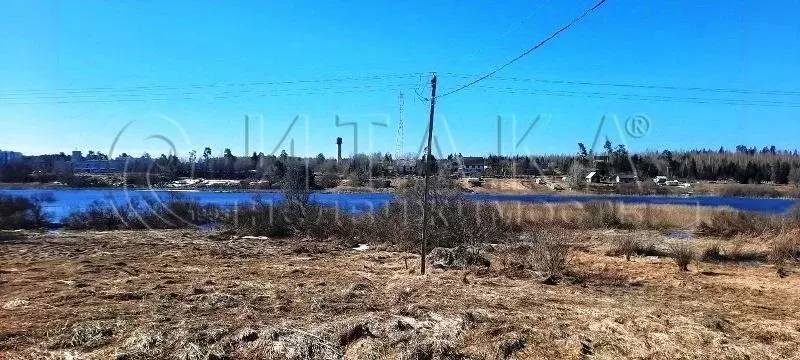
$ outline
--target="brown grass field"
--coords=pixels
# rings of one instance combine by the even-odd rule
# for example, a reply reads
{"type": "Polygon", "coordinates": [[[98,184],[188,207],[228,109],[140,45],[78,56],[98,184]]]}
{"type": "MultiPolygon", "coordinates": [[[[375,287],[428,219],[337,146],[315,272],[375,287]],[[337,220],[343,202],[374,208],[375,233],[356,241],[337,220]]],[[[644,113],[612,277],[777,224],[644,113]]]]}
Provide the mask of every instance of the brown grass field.
{"type": "MultiPolygon", "coordinates": [[[[691,263],[689,272],[680,272],[671,258],[606,256],[611,243],[622,233],[612,230],[574,231],[569,234],[578,248],[570,263],[570,275],[556,285],[545,285],[533,271],[507,268],[495,254],[489,270],[448,270],[435,268],[425,276],[417,274],[418,257],[386,247],[359,251],[313,240],[227,239],[188,230],[44,234],[28,233],[0,244],[0,359],[147,359],[166,358],[189,359],[430,359],[783,359],[800,357],[800,274],[779,278],[774,267],[764,263],[691,263]]],[[[671,242],[686,241],[699,251],[721,240],[723,246],[768,251],[771,239],[716,240],[712,239],[675,240],[656,232],[625,233],[665,250],[671,242]]]]}

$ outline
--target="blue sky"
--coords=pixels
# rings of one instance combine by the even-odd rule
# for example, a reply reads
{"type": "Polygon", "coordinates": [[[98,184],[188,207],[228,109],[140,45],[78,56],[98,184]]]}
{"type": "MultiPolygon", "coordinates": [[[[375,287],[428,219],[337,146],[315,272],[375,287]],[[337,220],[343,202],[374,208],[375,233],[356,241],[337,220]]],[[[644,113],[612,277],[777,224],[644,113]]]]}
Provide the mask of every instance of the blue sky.
{"type": "MultiPolygon", "coordinates": [[[[335,154],[334,137],[345,137],[345,154],[353,152],[353,128],[337,126],[335,121],[358,123],[358,152],[394,152],[398,117],[398,92],[404,91],[405,152],[417,151],[423,136],[429,106],[416,95],[429,93],[427,72],[439,72],[439,92],[446,92],[510,60],[592,5],[592,1],[535,0],[494,2],[424,1],[283,2],[97,1],[0,1],[0,149],[33,154],[92,149],[109,152],[119,134],[113,153],[167,153],[173,144],[180,157],[209,145],[216,154],[229,146],[237,155],[245,152],[244,115],[251,116],[249,151],[271,152],[295,144],[295,154],[335,154]],[[300,118],[280,145],[280,140],[298,114],[300,118]]],[[[635,150],[733,147],[739,143],[795,149],[800,126],[800,23],[796,18],[800,5],[797,1],[691,1],[647,2],[628,0],[609,0],[603,7],[550,43],[473,88],[438,100],[435,129],[442,152],[472,154],[507,153],[574,153],[578,142],[591,143],[603,115],[619,118],[620,128],[608,121],[600,133],[635,150]],[[649,118],[650,129],[637,139],[624,133],[627,118],[639,114],[649,118]],[[676,90],[578,84],[573,82],[670,86],[676,90]],[[780,92],[772,94],[687,90],[696,87],[780,92]],[[542,117],[526,138],[519,139],[538,115],[542,117]],[[561,84],[530,79],[572,82],[561,84]]]]}

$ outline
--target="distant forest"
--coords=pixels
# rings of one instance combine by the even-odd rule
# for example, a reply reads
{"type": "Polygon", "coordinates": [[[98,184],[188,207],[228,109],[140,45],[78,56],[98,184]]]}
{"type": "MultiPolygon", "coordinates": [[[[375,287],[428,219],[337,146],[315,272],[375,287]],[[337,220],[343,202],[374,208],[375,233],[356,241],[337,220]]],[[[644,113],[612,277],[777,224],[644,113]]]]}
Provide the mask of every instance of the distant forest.
{"type": "MultiPolygon", "coordinates": [[[[742,184],[770,182],[778,184],[800,184],[800,156],[797,151],[780,150],[773,146],[759,148],[740,145],[732,149],[703,149],[697,150],[630,153],[624,145],[615,145],[607,140],[602,150],[595,155],[579,142],[575,155],[555,155],[513,156],[491,155],[484,157],[484,176],[502,177],[548,175],[576,175],[594,171],[606,176],[637,173],[642,180],[660,175],[683,180],[732,180],[742,184]]],[[[198,177],[212,179],[262,179],[272,181],[282,181],[289,167],[307,164],[312,172],[331,181],[343,176],[359,184],[371,178],[396,175],[406,169],[405,176],[421,171],[422,158],[402,161],[408,166],[402,167],[388,154],[357,154],[339,163],[320,154],[312,158],[292,157],[284,151],[277,156],[254,153],[250,156],[236,156],[227,148],[218,156],[212,156],[212,148],[205,148],[202,154],[191,152],[188,157],[182,158],[172,155],[129,157],[123,153],[124,171],[134,177],[138,174],[148,173],[165,181],[188,177],[198,177]]],[[[52,155],[26,156],[19,160],[0,165],[0,182],[62,181],[73,176],[69,155],[61,153],[52,155]]],[[[461,154],[451,154],[435,160],[435,170],[443,173],[456,171],[461,163],[461,154]]],[[[86,154],[85,160],[108,160],[108,156],[99,152],[91,151],[86,154]]]]}

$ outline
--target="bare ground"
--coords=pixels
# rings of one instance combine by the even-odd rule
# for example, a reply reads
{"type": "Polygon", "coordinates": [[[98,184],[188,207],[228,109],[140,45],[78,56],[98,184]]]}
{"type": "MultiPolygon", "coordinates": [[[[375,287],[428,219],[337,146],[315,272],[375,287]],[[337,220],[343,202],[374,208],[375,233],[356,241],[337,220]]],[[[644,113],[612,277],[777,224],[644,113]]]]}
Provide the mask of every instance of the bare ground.
{"type": "MultiPolygon", "coordinates": [[[[572,263],[574,275],[556,285],[544,285],[535,273],[502,269],[495,257],[491,270],[475,271],[434,269],[425,277],[415,272],[419,259],[412,254],[376,249],[357,251],[310,240],[224,239],[189,231],[34,234],[0,244],[0,359],[54,358],[131,359],[173,358],[190,359],[262,358],[455,359],[581,359],[800,359],[800,274],[779,278],[772,266],[757,263],[731,264],[693,263],[690,272],[680,272],[669,258],[639,257],[632,260],[604,255],[614,231],[574,232],[574,238],[584,245],[572,263]]],[[[634,235],[660,243],[672,241],[657,233],[639,232],[634,235]]],[[[703,246],[712,240],[701,240],[695,245],[703,246]]]]}

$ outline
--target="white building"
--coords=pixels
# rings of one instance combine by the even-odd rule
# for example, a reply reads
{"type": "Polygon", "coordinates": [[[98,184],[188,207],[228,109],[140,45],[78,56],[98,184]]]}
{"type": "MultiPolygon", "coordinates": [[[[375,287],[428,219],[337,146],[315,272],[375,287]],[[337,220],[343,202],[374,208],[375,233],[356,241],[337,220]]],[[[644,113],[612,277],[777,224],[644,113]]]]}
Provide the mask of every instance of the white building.
{"type": "Polygon", "coordinates": [[[128,157],[118,157],[117,159],[113,160],[87,159],[83,157],[81,151],[73,151],[71,157],[72,168],[74,173],[103,174],[108,174],[122,171],[126,162],[134,158],[128,157]]]}
{"type": "Polygon", "coordinates": [[[481,157],[464,157],[462,156],[457,159],[459,166],[459,172],[464,176],[481,176],[487,168],[485,158],[481,157]]]}
{"type": "Polygon", "coordinates": [[[585,182],[588,183],[596,183],[600,182],[600,178],[599,174],[595,171],[591,171],[585,178],[585,182]]]}

